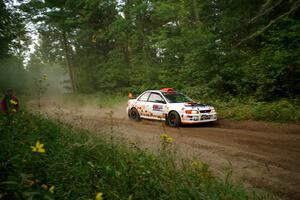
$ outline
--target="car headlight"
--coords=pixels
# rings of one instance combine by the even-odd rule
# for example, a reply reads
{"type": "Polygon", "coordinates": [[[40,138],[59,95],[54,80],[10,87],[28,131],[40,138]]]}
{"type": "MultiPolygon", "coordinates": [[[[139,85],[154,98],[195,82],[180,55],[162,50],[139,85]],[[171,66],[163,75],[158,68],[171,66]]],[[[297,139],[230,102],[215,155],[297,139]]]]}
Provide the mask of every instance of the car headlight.
{"type": "Polygon", "coordinates": [[[199,114],[199,111],[195,110],[186,110],[185,113],[188,114],[199,114]]]}
{"type": "Polygon", "coordinates": [[[211,112],[216,112],[216,111],[214,107],[210,107],[211,112]]]}

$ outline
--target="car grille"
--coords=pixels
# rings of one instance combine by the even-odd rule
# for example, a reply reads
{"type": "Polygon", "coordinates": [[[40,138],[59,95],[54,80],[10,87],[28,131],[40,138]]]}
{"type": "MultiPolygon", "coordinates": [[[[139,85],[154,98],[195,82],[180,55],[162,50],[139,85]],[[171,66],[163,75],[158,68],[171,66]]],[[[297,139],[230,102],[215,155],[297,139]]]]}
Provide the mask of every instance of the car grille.
{"type": "Polygon", "coordinates": [[[200,110],[200,113],[210,113],[212,111],[210,110],[200,110]]]}

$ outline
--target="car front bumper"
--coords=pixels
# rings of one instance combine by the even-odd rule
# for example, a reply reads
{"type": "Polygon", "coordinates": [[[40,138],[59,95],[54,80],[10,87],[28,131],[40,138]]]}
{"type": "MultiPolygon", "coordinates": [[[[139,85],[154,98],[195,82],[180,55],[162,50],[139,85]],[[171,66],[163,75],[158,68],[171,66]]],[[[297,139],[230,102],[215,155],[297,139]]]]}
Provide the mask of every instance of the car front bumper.
{"type": "Polygon", "coordinates": [[[182,114],[181,117],[181,121],[184,125],[185,123],[188,124],[201,123],[206,122],[210,122],[215,121],[219,118],[217,118],[217,113],[207,113],[203,114],[202,113],[198,114],[182,114]]]}

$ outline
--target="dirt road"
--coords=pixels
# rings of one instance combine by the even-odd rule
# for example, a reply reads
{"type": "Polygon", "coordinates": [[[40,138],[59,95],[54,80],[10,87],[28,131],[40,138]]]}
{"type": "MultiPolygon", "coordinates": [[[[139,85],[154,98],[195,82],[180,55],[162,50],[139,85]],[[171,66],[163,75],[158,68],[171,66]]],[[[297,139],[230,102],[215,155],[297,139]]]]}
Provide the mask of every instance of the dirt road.
{"type": "MultiPolygon", "coordinates": [[[[140,122],[135,122],[128,120],[125,111],[126,105],[121,105],[111,109],[100,109],[95,106],[75,106],[65,105],[59,101],[43,101],[40,112],[53,118],[54,117],[78,127],[88,129],[100,134],[106,134],[109,132],[118,135],[124,136],[131,142],[136,142],[140,147],[155,151],[159,145],[159,135],[165,132],[174,139],[177,150],[180,157],[186,157],[198,159],[209,164],[216,175],[223,177],[231,171],[234,181],[243,183],[247,188],[256,188],[263,191],[270,191],[277,194],[283,199],[300,199],[300,125],[267,123],[263,122],[220,120],[218,124],[211,125],[203,124],[195,126],[186,126],[179,128],[172,128],[164,126],[162,122],[143,120],[140,122]]],[[[27,108],[37,111],[37,101],[32,101],[27,103],[27,108]]]]}

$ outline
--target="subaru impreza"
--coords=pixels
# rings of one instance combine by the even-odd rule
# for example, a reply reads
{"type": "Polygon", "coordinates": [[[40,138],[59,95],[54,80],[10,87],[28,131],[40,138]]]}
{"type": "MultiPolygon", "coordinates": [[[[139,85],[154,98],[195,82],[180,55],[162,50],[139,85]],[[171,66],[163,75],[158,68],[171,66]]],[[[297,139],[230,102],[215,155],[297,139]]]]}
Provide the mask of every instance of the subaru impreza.
{"type": "Polygon", "coordinates": [[[172,88],[164,88],[160,90],[148,90],[144,92],[135,99],[128,100],[128,104],[127,109],[128,117],[133,120],[138,121],[142,118],[146,119],[161,120],[165,120],[169,126],[176,127],[182,124],[191,124],[207,122],[212,122],[217,120],[217,114],[215,108],[212,106],[196,102],[187,96],[179,92],[174,91],[172,88]]]}

